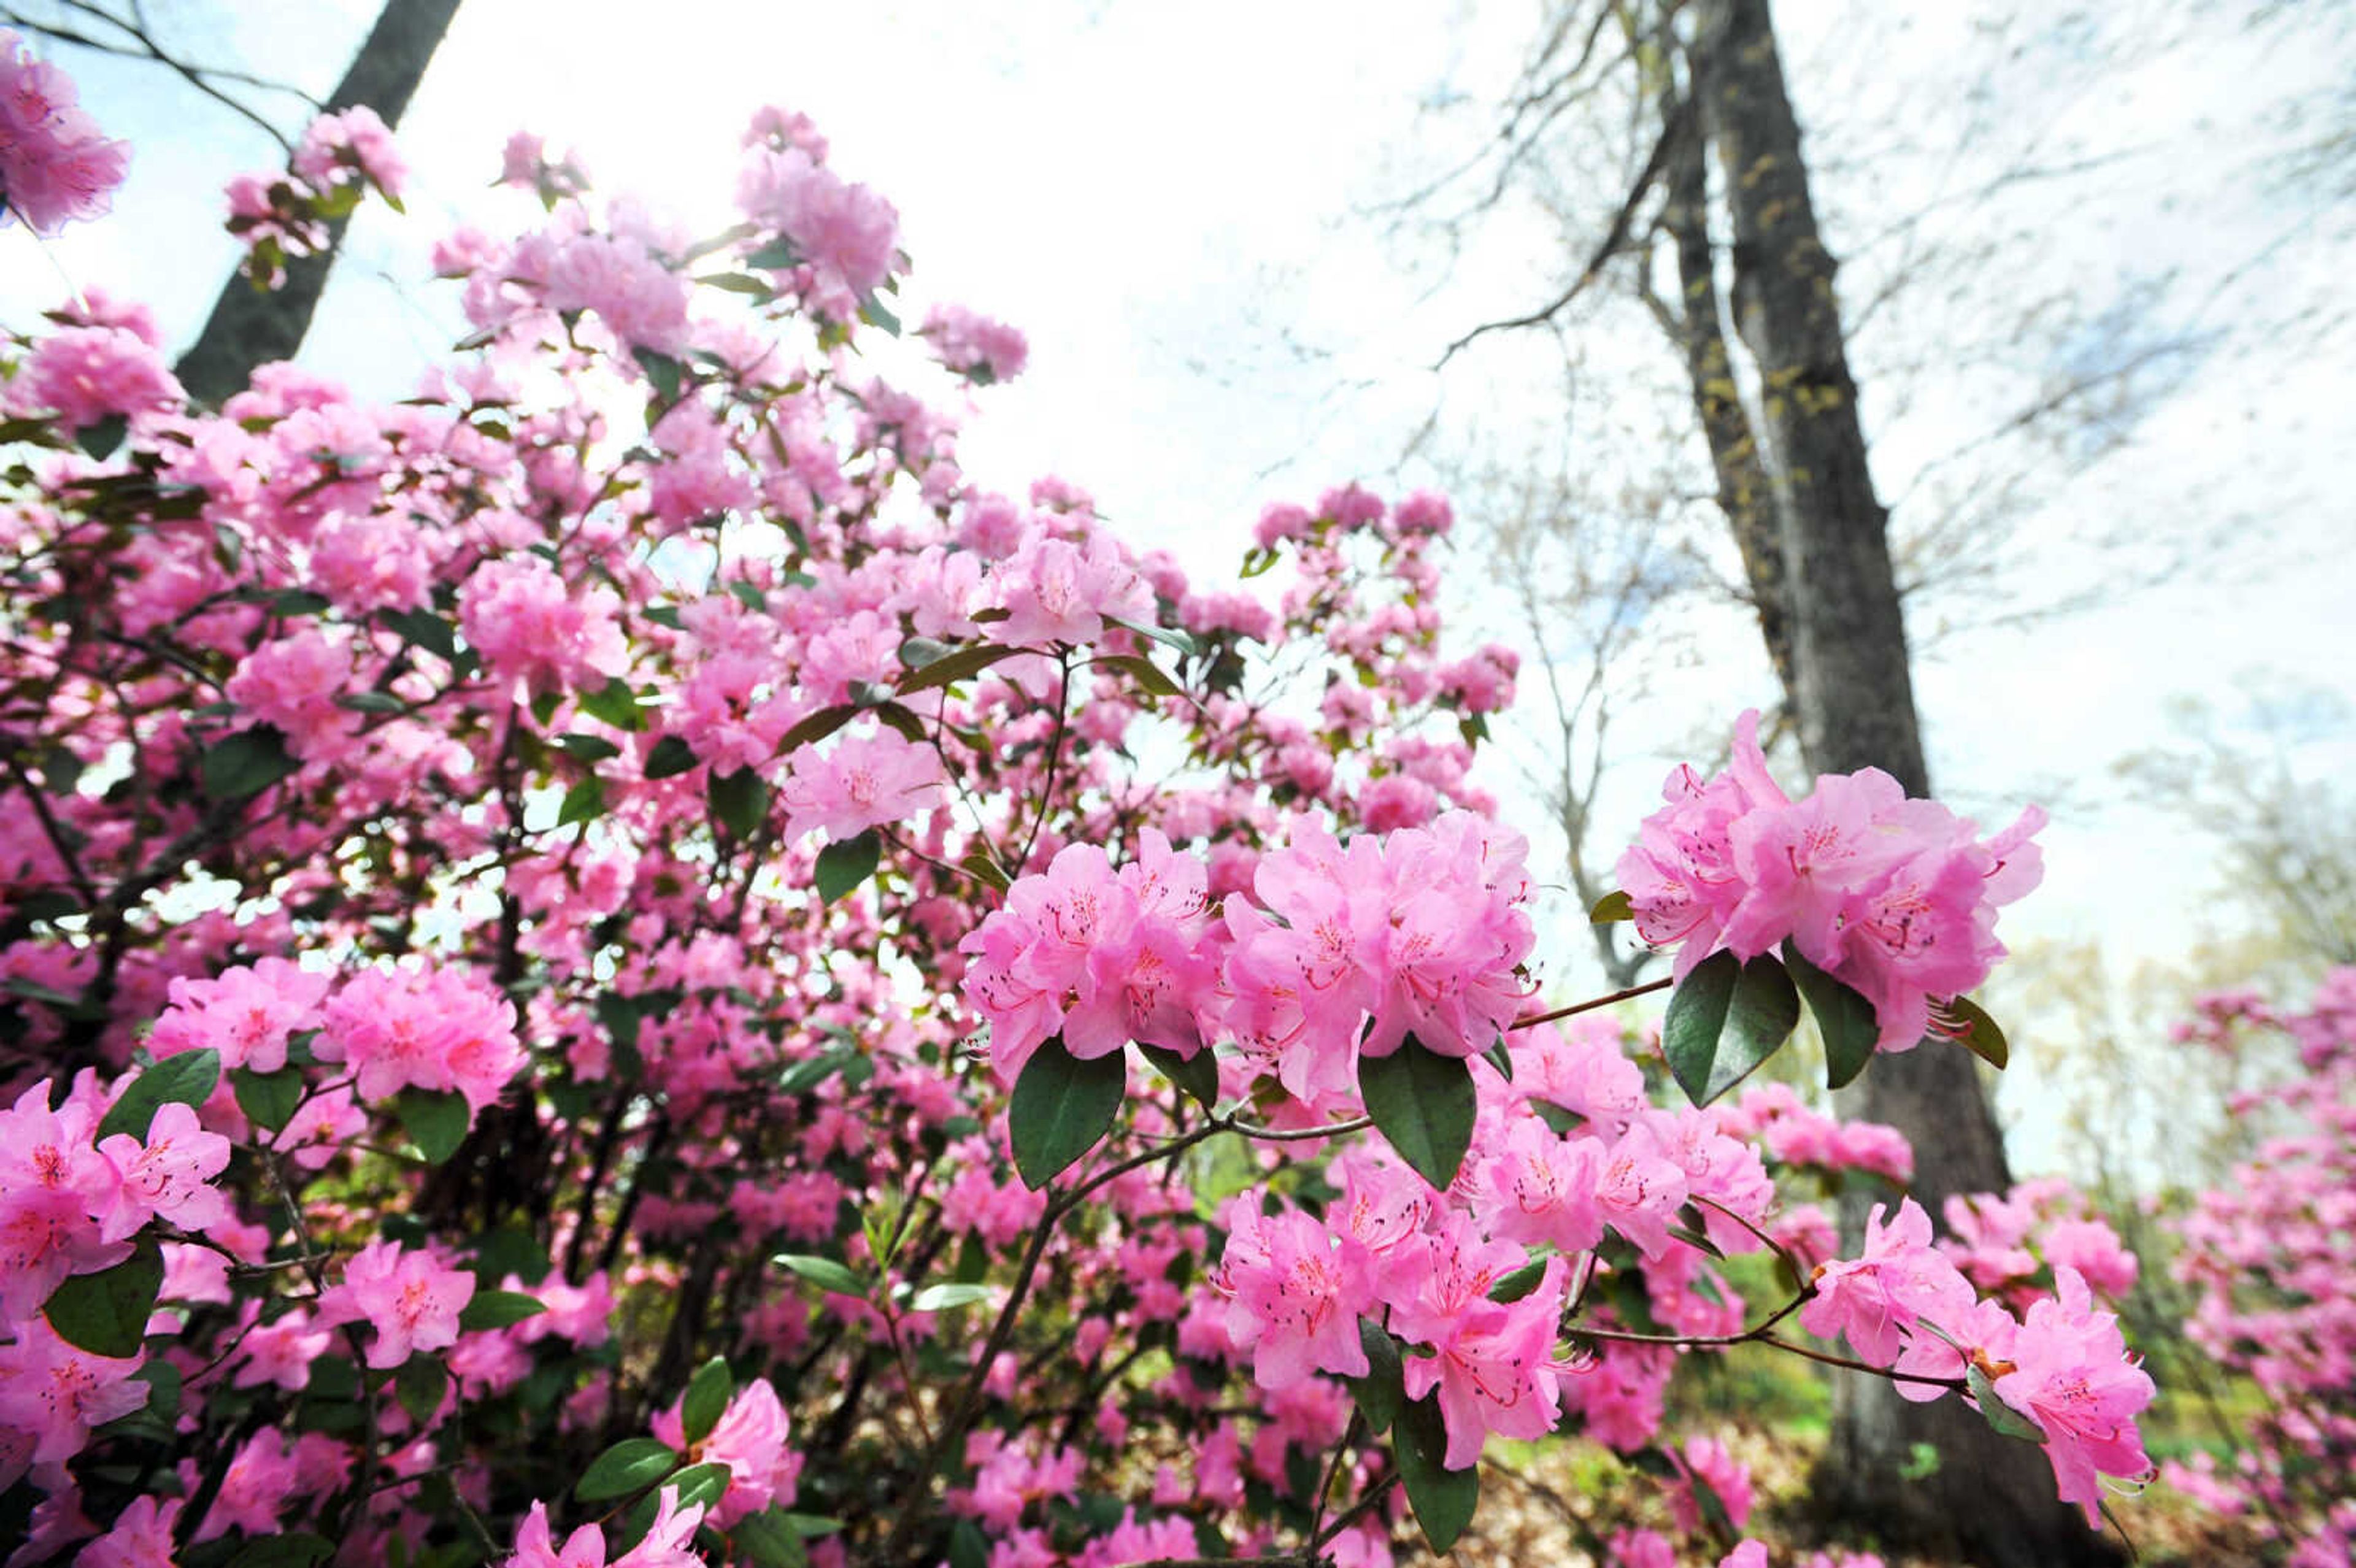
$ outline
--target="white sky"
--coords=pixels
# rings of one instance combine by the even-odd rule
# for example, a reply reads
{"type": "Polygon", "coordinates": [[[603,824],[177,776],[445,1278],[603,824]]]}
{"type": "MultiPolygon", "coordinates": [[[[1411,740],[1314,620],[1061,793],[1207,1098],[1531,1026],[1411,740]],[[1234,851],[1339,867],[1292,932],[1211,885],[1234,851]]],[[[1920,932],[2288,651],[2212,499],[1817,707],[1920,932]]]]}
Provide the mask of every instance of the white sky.
{"type": "MultiPolygon", "coordinates": [[[[305,357],[390,396],[455,331],[450,300],[424,277],[424,247],[462,213],[496,229],[528,219],[521,197],[486,191],[508,133],[527,127],[578,150],[602,192],[635,192],[702,232],[725,224],[739,128],[766,101],[805,111],[831,140],[835,165],[894,200],[916,268],[906,300],[954,299],[1023,326],[1033,347],[1027,376],[987,395],[962,448],[976,478],[1011,492],[1050,472],[1089,487],[1134,540],[1175,549],[1203,581],[1231,570],[1261,504],[1395,469],[1405,438],[1441,390],[1424,368],[1466,325],[1547,298],[1561,275],[1555,241],[1526,215],[1497,223],[1432,294],[1352,208],[1394,194],[1451,131],[1415,113],[1445,80],[1468,91],[1494,80],[1527,32],[1523,6],[1393,0],[981,5],[935,0],[813,7],[681,0],[659,7],[466,0],[399,134],[412,170],[409,220],[363,216],[305,357]],[[1327,356],[1304,365],[1281,350],[1275,332],[1289,327],[1327,356]]],[[[2344,328],[2309,347],[2211,363],[2141,431],[2141,439],[2035,515],[2036,591],[2099,567],[2072,542],[2120,527],[2176,539],[2210,516],[2249,515],[2231,550],[2190,579],[2038,628],[1967,631],[1917,664],[1917,688],[1942,793],[1993,819],[2060,784],[2065,812],[2047,837],[2049,889],[2006,916],[2007,937],[2097,936],[2129,956],[2181,953],[2202,939],[2211,880],[2206,849],[2147,814],[2116,805],[2105,773],[2122,754],[2163,738],[2163,700],[2189,693],[2233,703],[2237,675],[2271,668],[2356,699],[2356,517],[2341,471],[2356,446],[2344,328]]],[[[2147,148],[2090,202],[2081,183],[2055,208],[2014,209],[2031,240],[2003,258],[2023,279],[2224,273],[2296,218],[2267,188],[2222,176],[2264,99],[2345,65],[2346,59],[2249,48],[2162,59],[2086,91],[2029,82],[1978,137],[2019,130],[2147,148]]],[[[103,126],[134,143],[133,175],[111,220],[70,230],[44,259],[20,229],[0,234],[0,320],[22,326],[62,293],[57,273],[149,300],[173,339],[191,337],[235,254],[218,227],[222,180],[278,161],[268,141],[155,70],[59,50],[103,126]]],[[[1817,3],[1777,7],[1811,152],[1842,152],[1844,126],[1895,113],[1933,145],[1964,111],[1939,92],[1975,42],[1958,6],[1817,3]],[[1883,30],[1862,53],[1848,28],[1866,14],[1883,30]]],[[[158,11],[188,54],[328,90],[365,28],[374,0],[191,0],[158,11]]],[[[1890,414],[1875,459],[1885,500],[1922,464],[1980,432],[1968,387],[1925,382],[1898,421],[1869,369],[1946,326],[1934,315],[1878,324],[1859,349],[1866,415],[1890,414]]],[[[1730,656],[1636,740],[1652,749],[1769,696],[1749,633],[1730,621],[1710,635],[1730,656]]],[[[1450,373],[1449,416],[1511,429],[1545,412],[1526,390],[1530,349],[1506,349],[1450,373]]],[[[2326,221],[2297,234],[2242,285],[2278,300],[2346,273],[2347,240],[2326,221]]],[[[1614,798],[1633,826],[1663,764],[1637,754],[1614,798]]],[[[1878,176],[1935,194],[1954,164],[1927,155],[1878,176]]],[[[1879,197],[1819,169],[1820,206],[1854,213],[1879,197]]],[[[2356,764],[2344,731],[2301,757],[2311,772],[2356,764]]],[[[1512,631],[1477,604],[1454,623],[1467,642],[1512,631]]]]}

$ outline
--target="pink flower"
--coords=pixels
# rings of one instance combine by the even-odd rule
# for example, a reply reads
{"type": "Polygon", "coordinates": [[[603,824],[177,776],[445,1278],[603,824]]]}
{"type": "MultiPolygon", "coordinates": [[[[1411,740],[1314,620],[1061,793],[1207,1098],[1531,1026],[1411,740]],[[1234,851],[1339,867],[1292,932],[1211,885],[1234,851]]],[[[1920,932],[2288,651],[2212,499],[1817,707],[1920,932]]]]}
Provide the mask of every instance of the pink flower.
{"type": "Polygon", "coordinates": [[[2090,1525],[2099,1526],[2100,1473],[2128,1477],[2143,1477],[2151,1469],[2135,1420],[2155,1397],[2155,1384],[2128,1354],[2115,1315],[2093,1309],[2087,1285],[2076,1271],[2064,1265],[2056,1270],[2057,1297],[2033,1304],[2022,1323],[2013,1353],[2015,1367],[1994,1379],[1997,1395],[2035,1422],[2046,1436],[2045,1452],[2055,1472],[2061,1500],[2083,1505],[2090,1525]]]}
{"type": "Polygon", "coordinates": [[[1232,1342],[1252,1349],[1255,1380],[1272,1392],[1290,1387],[1320,1371],[1361,1377],[1369,1370],[1357,1324],[1360,1307],[1372,1305],[1371,1283],[1353,1270],[1325,1225],[1294,1210],[1263,1217],[1254,1192],[1233,1200],[1224,1216],[1231,1230],[1213,1285],[1229,1299],[1226,1328],[1232,1342]]]}
{"type": "Polygon", "coordinates": [[[460,625],[467,642],[495,676],[552,690],[573,684],[594,689],[628,670],[629,656],[619,627],[620,599],[602,583],[573,592],[544,559],[527,556],[493,560],[477,569],[460,592],[460,625]]]}
{"type": "Polygon", "coordinates": [[[132,1499],[111,1530],[84,1546],[73,1560],[75,1568],[175,1568],[177,1552],[173,1535],[185,1501],[177,1498],[162,1501],[149,1495],[132,1499]]]}
{"type": "Polygon", "coordinates": [[[91,1141],[96,1117],[86,1102],[74,1097],[55,1112],[48,1107],[49,1082],[41,1081],[27,1090],[9,1111],[0,1113],[0,1317],[17,1322],[32,1317],[58,1285],[70,1274],[91,1272],[111,1265],[128,1254],[128,1245],[110,1244],[96,1220],[113,1209],[122,1175],[91,1141]]]}
{"type": "Polygon", "coordinates": [[[229,1139],[203,1129],[193,1106],[171,1101],[156,1109],[145,1141],[127,1134],[113,1135],[98,1146],[98,1152],[112,1165],[119,1180],[110,1184],[100,1217],[102,1241],[115,1242],[134,1234],[153,1216],[188,1232],[203,1232],[230,1218],[227,1199],[211,1182],[226,1168],[231,1152],[229,1139]]]}
{"type": "Polygon", "coordinates": [[[1078,545],[1035,528],[993,575],[998,604],[1010,613],[990,631],[993,642],[1041,648],[1058,644],[1080,646],[1098,642],[1109,619],[1151,624],[1157,613],[1151,586],[1108,533],[1091,532],[1085,545],[1078,545]]]}
{"type": "Polygon", "coordinates": [[[321,1005],[332,982],[329,976],[305,970],[284,958],[263,957],[252,965],[229,968],[211,979],[175,977],[168,987],[172,1007],[159,1019],[149,1037],[149,1050],[158,1059],[201,1048],[220,1051],[224,1070],[243,1067],[261,1073],[275,1072],[285,1066],[291,1036],[319,1025],[321,1005]]]}
{"type": "Polygon", "coordinates": [[[290,165],[293,171],[322,194],[350,180],[355,176],[366,179],[390,199],[397,200],[406,179],[406,167],[394,144],[391,133],[373,110],[362,104],[339,113],[322,115],[309,124],[290,165]]]}
{"type": "Polygon", "coordinates": [[[1495,1281],[1526,1260],[1521,1248],[1476,1241],[1469,1226],[1459,1224],[1424,1234],[1417,1246],[1401,1251],[1396,1275],[1383,1282],[1383,1297],[1392,1305],[1391,1328],[1412,1344],[1430,1346],[1435,1353],[1405,1360],[1405,1392],[1419,1400],[1436,1387],[1447,1433],[1446,1467],[1459,1469],[1474,1465],[1488,1434],[1531,1440],[1551,1432],[1559,1415],[1558,1366],[1551,1355],[1568,1285],[1568,1261],[1559,1255],[1548,1260],[1537,1286],[1510,1305],[1488,1298],[1495,1281]]]}
{"type": "Polygon", "coordinates": [[[110,210],[112,191],[123,182],[129,159],[129,144],[103,137],[94,122],[80,107],[73,80],[57,67],[26,57],[21,38],[12,31],[0,31],[0,193],[6,200],[0,225],[13,213],[37,235],[53,236],[70,220],[95,219],[110,210]]]}
{"type": "Polygon", "coordinates": [[[879,729],[871,735],[842,737],[824,754],[813,744],[799,748],[789,758],[791,772],[779,791],[790,813],[785,836],[789,842],[816,828],[835,842],[851,838],[869,828],[902,823],[938,805],[946,780],[938,754],[932,747],[911,742],[892,730],[879,729]]]}
{"type": "Polygon", "coordinates": [[[378,965],[362,971],[346,982],[324,1010],[325,1030],[313,1048],[322,1061],[346,1063],[357,1072],[357,1092],[366,1101],[385,1101],[407,1087],[463,1093],[474,1113],[493,1104],[525,1060],[513,1028],[513,1006],[469,969],[378,965]]]}
{"type": "Polygon", "coordinates": [[[185,393],[155,347],[131,331],[109,325],[63,328],[38,339],[8,394],[12,406],[28,411],[47,411],[69,431],[94,425],[109,418],[175,411],[185,401],[185,393]]]}
{"type": "Polygon", "coordinates": [[[1020,373],[1027,362],[1027,343],[1021,331],[957,305],[934,305],[918,335],[929,340],[941,362],[948,369],[964,374],[979,384],[1008,381],[1020,373]]]}
{"type": "Polygon", "coordinates": [[[859,301],[877,289],[892,272],[897,248],[898,215],[891,203],[864,185],[845,182],[798,144],[778,149],[763,143],[748,149],[738,178],[737,205],[751,219],[783,235],[801,261],[816,270],[820,293],[818,308],[839,320],[849,315],[859,301]]]}
{"type": "MultiPolygon", "coordinates": [[[[786,1447],[791,1425],[771,1383],[760,1379],[735,1392],[714,1426],[692,1450],[691,1456],[698,1461],[726,1464],[731,1473],[727,1488],[712,1509],[711,1522],[723,1531],[746,1516],[776,1503],[781,1506],[792,1503],[803,1458],[786,1447]]],[[[654,1417],[651,1427],[655,1436],[680,1452],[690,1452],[679,1403],[654,1417]]]]}
{"type": "Polygon", "coordinates": [[[1911,1198],[1903,1200],[1895,1220],[1883,1224],[1884,1205],[1876,1205],[1869,1217],[1861,1258],[1820,1264],[1815,1271],[1815,1294],[1802,1309],[1799,1319],[1806,1331],[1826,1339],[1844,1334],[1858,1357],[1881,1366],[1893,1363],[1918,1320],[1927,1317],[1943,1326],[1970,1314],[1977,1298],[1970,1285],[1933,1243],[1929,1216],[1911,1198]]]}
{"type": "Polygon", "coordinates": [[[363,1320],[377,1328],[377,1338],[366,1355],[367,1366],[380,1370],[399,1366],[414,1352],[447,1349],[458,1339],[460,1314],[477,1289],[473,1274],[440,1264],[430,1253],[379,1241],[365,1247],[347,1263],[343,1280],[321,1296],[317,1321],[322,1328],[363,1320]]]}
{"type": "Polygon", "coordinates": [[[601,1527],[594,1522],[584,1523],[573,1531],[560,1549],[554,1545],[545,1503],[535,1500],[518,1530],[515,1552],[500,1568],[605,1568],[605,1546],[601,1527]]]}
{"type": "Polygon", "coordinates": [[[37,1314],[14,1322],[15,1342],[0,1346],[0,1428],[32,1437],[31,1461],[37,1465],[70,1459],[86,1445],[92,1429],[144,1407],[150,1392],[148,1385],[133,1378],[142,1360],[100,1356],[68,1344],[37,1314]]]}

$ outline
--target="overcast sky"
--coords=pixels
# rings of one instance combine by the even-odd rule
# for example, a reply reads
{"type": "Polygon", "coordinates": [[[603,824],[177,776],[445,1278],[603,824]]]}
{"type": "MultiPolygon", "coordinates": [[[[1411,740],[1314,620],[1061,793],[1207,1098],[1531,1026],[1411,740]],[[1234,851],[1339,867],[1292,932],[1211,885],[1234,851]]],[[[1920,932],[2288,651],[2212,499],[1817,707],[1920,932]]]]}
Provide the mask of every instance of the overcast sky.
{"type": "MultiPolygon", "coordinates": [[[[507,134],[527,127],[576,149],[603,192],[634,191],[701,231],[724,225],[739,129],[764,102],[804,110],[831,139],[835,165],[894,201],[916,266],[909,303],[953,299],[1024,327],[1033,348],[1028,375],[989,394],[963,447],[969,473],[1007,491],[1054,472],[1088,487],[1133,540],[1176,549],[1203,581],[1231,569],[1262,503],[1397,470],[1407,437],[1437,403],[1452,422],[1546,428],[1526,347],[1430,374],[1441,345],[1484,314],[1512,314],[1547,297],[1563,273],[1556,231],[1520,210],[1488,227],[1446,276],[1405,268],[1430,248],[1392,242],[1355,214],[1398,191],[1478,120],[1430,111],[1495,86],[1528,32],[1522,5],[1309,0],[868,4],[816,7],[680,0],[658,7],[466,0],[399,134],[412,170],[409,219],[365,214],[330,289],[305,359],[391,396],[455,333],[450,298],[424,278],[424,247],[462,215],[498,229],[527,220],[530,206],[487,189],[507,134]]],[[[2233,543],[2191,576],[2062,621],[1943,637],[1916,673],[1937,782],[1966,808],[2006,819],[2037,792],[2060,794],[2048,891],[2006,916],[2007,936],[2099,936],[2129,956],[2179,953],[2203,939],[2207,852],[2151,816],[2117,805],[2106,772],[2122,754],[2165,737],[2164,701],[2186,694],[2237,706],[2236,678],[2267,669],[2356,699],[2356,521],[2343,469],[2356,444],[2345,327],[2211,360],[2142,422],[2135,443],[2063,488],[2026,526],[2041,548],[2022,594],[2156,560],[2072,553],[2073,541],[2149,527],[2155,550],[2210,517],[2235,519],[2233,543]]],[[[2059,276],[2115,292],[2124,278],[2191,276],[2221,320],[2248,299],[2287,301],[2347,274],[2347,223],[2248,175],[2245,155],[2275,103],[2347,64],[2347,56],[2252,42],[2144,58],[2094,87],[1999,77],[1995,101],[1965,102],[1958,65],[1982,46],[1955,5],[1875,4],[1779,5],[1794,94],[1810,130],[1835,251],[1863,235],[1875,201],[1948,197],[1957,172],[2023,127],[2119,153],[2102,182],[2006,210],[2025,238],[2003,258],[2026,290],[2059,276]],[[1903,122],[1925,148],[1863,180],[1849,160],[1872,116],[1903,122]]],[[[175,340],[192,336],[235,255],[218,228],[223,179],[277,161],[269,141],[154,70],[59,50],[103,126],[134,143],[132,179],[109,222],[77,227],[42,255],[20,229],[0,234],[0,319],[21,328],[72,279],[148,299],[175,340]]],[[[371,0],[187,0],[150,8],[188,55],[328,91],[374,12],[371,0]]],[[[1970,385],[1933,376],[1878,400],[1871,366],[1915,357],[1956,325],[1931,311],[1873,324],[1858,347],[1883,497],[1983,431],[1970,385]]],[[[1667,760],[1646,752],[1770,696],[1749,633],[1729,617],[1704,638],[1713,661],[1646,725],[1612,803],[1632,827],[1667,760]]],[[[2316,773],[2356,764],[2344,724],[2305,747],[2298,765],[2316,773]]],[[[1468,640],[1514,630],[1476,603],[1457,622],[1468,640]]]]}

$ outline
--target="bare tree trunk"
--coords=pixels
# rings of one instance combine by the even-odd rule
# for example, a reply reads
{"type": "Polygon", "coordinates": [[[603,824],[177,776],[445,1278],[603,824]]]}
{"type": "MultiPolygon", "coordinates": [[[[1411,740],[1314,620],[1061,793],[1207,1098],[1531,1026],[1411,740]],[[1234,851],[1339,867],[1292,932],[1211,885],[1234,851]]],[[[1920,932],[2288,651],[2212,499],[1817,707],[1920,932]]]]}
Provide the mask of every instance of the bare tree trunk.
{"type": "MultiPolygon", "coordinates": [[[[1690,54],[1705,119],[1718,149],[1731,225],[1733,319],[1762,376],[1761,425],[1782,549],[1796,719],[1806,764],[1817,773],[1879,766],[1916,795],[1929,793],[1883,510],[1873,489],[1834,288],[1835,263],[1821,240],[1766,0],[1701,0],[1690,54]]],[[[1999,1436],[1955,1399],[1921,1406],[1899,1399],[1887,1381],[1847,1376],[1839,1392],[1832,1445],[1816,1477],[1817,1496],[1845,1519],[1865,1521],[1881,1544],[1966,1553],[1969,1561],[2006,1568],[2116,1561],[2109,1543],[2057,1500],[2048,1463],[2034,1445],[1999,1436]],[[1899,1475],[1918,1441],[1936,1445],[1941,1467],[1921,1483],[1899,1475]]],[[[1933,1045],[1875,1061],[1844,1109],[1899,1127],[1916,1146],[1916,1197],[1936,1217],[1948,1195],[2010,1185],[2000,1136],[1967,1052],[1933,1045]]]]}
{"type": "MultiPolygon", "coordinates": [[[[246,386],[261,364],[294,357],[307,333],[348,219],[337,219],[330,225],[328,245],[317,254],[288,261],[282,287],[269,292],[255,290],[241,274],[228,279],[199,336],[175,367],[180,381],[197,401],[216,405],[246,386]]],[[[398,124],[461,0],[387,0],[369,33],[327,105],[331,112],[366,104],[390,126],[398,124]]]]}

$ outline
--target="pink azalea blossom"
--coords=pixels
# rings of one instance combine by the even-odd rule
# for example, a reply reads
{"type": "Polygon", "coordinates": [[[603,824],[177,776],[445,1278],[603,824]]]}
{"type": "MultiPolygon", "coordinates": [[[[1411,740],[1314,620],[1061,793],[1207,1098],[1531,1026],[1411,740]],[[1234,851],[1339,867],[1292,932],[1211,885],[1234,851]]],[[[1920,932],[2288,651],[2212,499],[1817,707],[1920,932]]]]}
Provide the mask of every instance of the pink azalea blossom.
{"type": "Polygon", "coordinates": [[[2055,1473],[2062,1500],[2082,1505],[2090,1524],[2099,1527],[2100,1474],[2140,1478],[2151,1469],[2135,1419],[2155,1398],[2155,1384],[2128,1354],[2115,1314],[2094,1310],[2083,1278],[2066,1265],[2056,1270],[2056,1297],[2031,1305],[2014,1345],[2013,1368],[1994,1380],[1997,1395],[2035,1422],[2047,1437],[2043,1447],[2055,1473]]]}
{"type": "Polygon", "coordinates": [[[96,219],[110,210],[112,196],[126,176],[129,144],[105,138],[89,115],[79,107],[76,85],[62,69],[26,55],[21,37],[12,31],[0,31],[0,192],[6,199],[0,224],[14,215],[38,235],[54,236],[70,220],[96,219]]]}
{"type": "Polygon", "coordinates": [[[369,1368],[383,1369],[399,1366],[415,1352],[445,1349],[457,1341],[460,1314],[476,1292],[475,1275],[438,1262],[430,1253],[380,1240],[363,1248],[346,1264],[342,1280],[322,1295],[316,1321],[323,1327],[358,1321],[372,1325],[378,1332],[365,1357],[369,1368]]]}
{"type": "Polygon", "coordinates": [[[1821,1264],[1815,1271],[1815,1295],[1801,1310],[1800,1322],[1808,1332],[1828,1339],[1842,1334],[1860,1358],[1882,1366],[1894,1362],[1916,1322],[1925,1317],[1941,1324],[1963,1318],[1973,1310],[1976,1296],[1952,1263],[1933,1245],[1929,1216],[1910,1198],[1902,1200],[1896,1218],[1884,1224],[1884,1206],[1876,1204],[1869,1218],[1860,1258],[1821,1264]]]}
{"type": "Polygon", "coordinates": [[[67,1343],[55,1333],[45,1317],[35,1315],[14,1322],[15,1342],[0,1345],[0,1427],[32,1436],[31,1461],[37,1465],[69,1459],[87,1445],[92,1429],[145,1406],[150,1386],[133,1378],[142,1360],[100,1356],[67,1343]]]}

